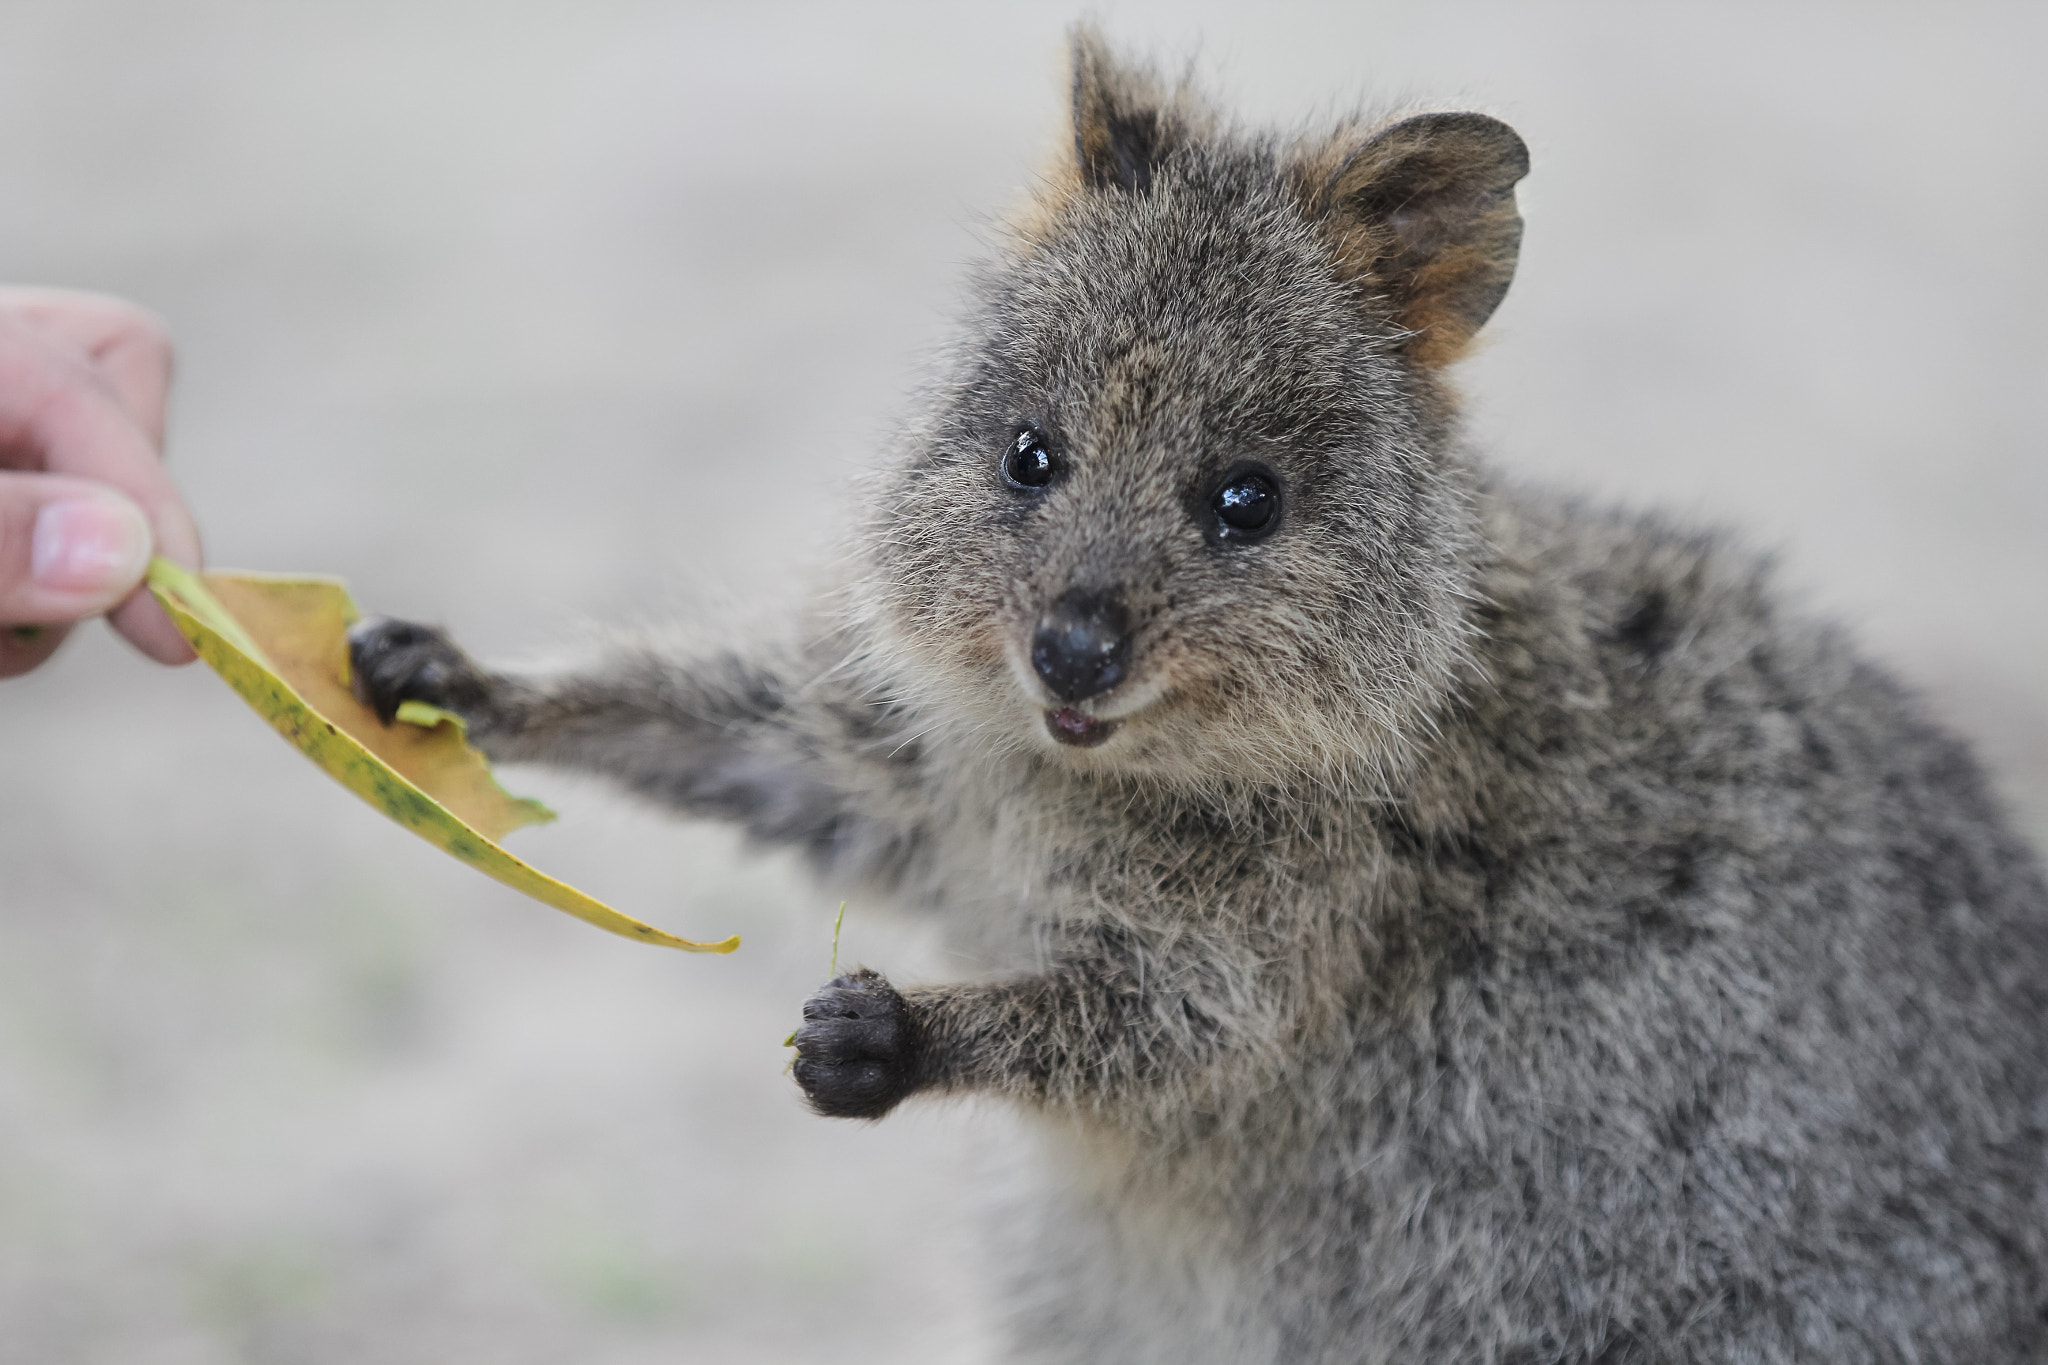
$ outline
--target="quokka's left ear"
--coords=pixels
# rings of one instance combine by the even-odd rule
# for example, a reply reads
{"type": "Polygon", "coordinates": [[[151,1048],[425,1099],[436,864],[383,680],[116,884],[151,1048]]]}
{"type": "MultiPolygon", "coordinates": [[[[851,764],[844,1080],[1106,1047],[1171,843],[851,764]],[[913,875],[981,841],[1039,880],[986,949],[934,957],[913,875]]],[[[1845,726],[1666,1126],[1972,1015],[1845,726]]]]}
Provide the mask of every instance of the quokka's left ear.
{"type": "Polygon", "coordinates": [[[1311,195],[1319,214],[1334,233],[1345,268],[1392,300],[1398,322],[1413,334],[1405,348],[1418,362],[1435,368],[1455,360],[1502,301],[1515,271],[1522,228],[1513,188],[1529,171],[1529,154],[1521,138],[1503,122],[1478,113],[1431,113],[1406,118],[1372,135],[1348,153],[1311,195]]]}

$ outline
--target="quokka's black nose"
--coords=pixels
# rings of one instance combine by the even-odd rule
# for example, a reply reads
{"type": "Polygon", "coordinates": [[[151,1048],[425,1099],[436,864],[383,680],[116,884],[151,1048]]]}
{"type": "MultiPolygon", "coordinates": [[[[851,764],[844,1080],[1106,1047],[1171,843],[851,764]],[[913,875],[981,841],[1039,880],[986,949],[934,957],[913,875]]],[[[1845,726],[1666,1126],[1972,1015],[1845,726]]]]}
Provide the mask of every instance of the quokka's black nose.
{"type": "Polygon", "coordinates": [[[1124,678],[1129,654],[1128,614],[1117,596],[1077,587],[1062,594],[1042,620],[1033,640],[1032,663],[1037,673],[1060,701],[1074,702],[1109,691],[1124,678]]]}

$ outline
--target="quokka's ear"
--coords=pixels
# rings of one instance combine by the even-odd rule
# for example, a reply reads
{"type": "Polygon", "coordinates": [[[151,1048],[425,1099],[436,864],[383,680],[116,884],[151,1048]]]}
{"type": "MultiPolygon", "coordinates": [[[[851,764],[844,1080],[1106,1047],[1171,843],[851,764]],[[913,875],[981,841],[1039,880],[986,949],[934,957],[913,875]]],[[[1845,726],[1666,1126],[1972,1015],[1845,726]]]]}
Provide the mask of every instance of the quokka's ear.
{"type": "Polygon", "coordinates": [[[1119,63],[1097,29],[1079,24],[1070,34],[1073,81],[1073,121],[1077,168],[1084,186],[1142,193],[1150,188],[1155,170],[1189,136],[1194,112],[1185,87],[1166,87],[1151,70],[1119,63]]]}
{"type": "Polygon", "coordinates": [[[1317,196],[1348,270],[1388,293],[1395,305],[1398,321],[1412,333],[1407,352],[1423,365],[1440,366],[1458,358],[1504,297],[1515,270],[1522,228],[1513,188],[1529,171],[1529,153],[1521,138],[1506,124],[1478,113],[1431,113],[1406,118],[1372,135],[1342,159],[1317,196]]]}

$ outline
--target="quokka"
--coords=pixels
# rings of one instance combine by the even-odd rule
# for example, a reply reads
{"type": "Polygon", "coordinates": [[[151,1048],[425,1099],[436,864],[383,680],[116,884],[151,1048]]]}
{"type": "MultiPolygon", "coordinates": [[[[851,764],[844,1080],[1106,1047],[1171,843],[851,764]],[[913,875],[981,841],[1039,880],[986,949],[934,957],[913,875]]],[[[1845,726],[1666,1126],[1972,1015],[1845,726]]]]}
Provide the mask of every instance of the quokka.
{"type": "Polygon", "coordinates": [[[1461,111],[1352,122],[1296,140],[1248,131],[1081,31],[1073,43],[1073,151],[981,276],[950,369],[873,483],[836,596],[768,638],[685,657],[629,642],[586,671],[524,677],[477,667],[436,630],[385,620],[357,628],[357,685],[386,717],[407,697],[454,708],[493,758],[587,769],[685,813],[721,817],[950,923],[986,966],[973,981],[899,986],[865,969],[824,985],[804,1007],[794,1076],[819,1114],[874,1119],[913,1096],[996,1096],[1034,1115],[1039,1151],[1011,1269],[1013,1358],[1041,1362],[1480,1362],[1503,1365],[1711,1362],[2017,1362],[2048,1360],[2048,890],[1964,747],[1836,632],[1782,606],[1761,563],[1721,537],[1516,486],[1465,444],[1446,374],[1504,295],[1517,260],[1525,144],[1496,119],[1461,111]]]}

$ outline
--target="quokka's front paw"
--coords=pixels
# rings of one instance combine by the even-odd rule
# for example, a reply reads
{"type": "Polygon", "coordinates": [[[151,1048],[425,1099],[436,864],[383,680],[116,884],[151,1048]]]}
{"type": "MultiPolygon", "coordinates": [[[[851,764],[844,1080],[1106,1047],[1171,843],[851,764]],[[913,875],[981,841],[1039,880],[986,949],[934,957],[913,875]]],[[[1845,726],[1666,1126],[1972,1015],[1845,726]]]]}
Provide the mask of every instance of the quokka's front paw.
{"type": "Polygon", "coordinates": [[[360,620],[348,633],[352,691],[388,726],[403,702],[417,700],[467,716],[480,707],[488,695],[488,679],[446,635],[430,627],[389,618],[373,617],[360,620]]]}
{"type": "Polygon", "coordinates": [[[915,1088],[919,1049],[914,1023],[903,997],[879,974],[864,969],[834,978],[803,1005],[803,1022],[793,1037],[798,1052],[793,1073],[815,1112],[829,1117],[880,1118],[915,1088]]]}

